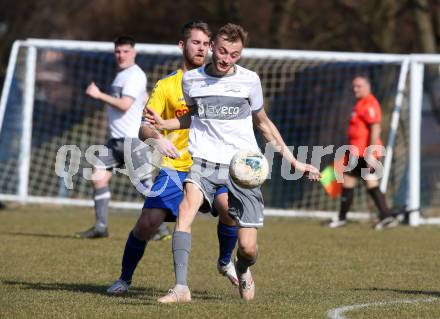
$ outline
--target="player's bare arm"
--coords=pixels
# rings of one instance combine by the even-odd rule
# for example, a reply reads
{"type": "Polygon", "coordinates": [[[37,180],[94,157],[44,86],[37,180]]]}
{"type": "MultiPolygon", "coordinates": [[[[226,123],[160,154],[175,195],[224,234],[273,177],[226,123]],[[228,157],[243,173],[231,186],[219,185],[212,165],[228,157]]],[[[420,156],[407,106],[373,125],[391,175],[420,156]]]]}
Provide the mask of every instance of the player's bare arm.
{"type": "Polygon", "coordinates": [[[172,142],[161,134],[154,126],[150,125],[142,125],[139,130],[138,136],[140,140],[144,141],[148,140],[148,144],[152,144],[157,147],[157,148],[162,155],[172,158],[177,158],[181,156],[177,149],[172,142]]]}
{"type": "Polygon", "coordinates": [[[175,118],[166,120],[162,119],[162,117],[153,110],[147,107],[147,111],[145,117],[148,121],[151,124],[155,127],[160,130],[171,130],[186,129],[190,127],[191,123],[191,117],[190,113],[186,113],[186,114],[180,117],[175,118]]]}
{"type": "Polygon", "coordinates": [[[103,92],[98,88],[94,82],[93,82],[91,83],[90,83],[86,90],[86,94],[91,97],[97,100],[99,100],[115,108],[120,111],[125,112],[131,107],[134,102],[134,98],[127,96],[122,96],[121,98],[117,98],[107,94],[103,92]]]}
{"type": "Polygon", "coordinates": [[[380,123],[377,123],[370,125],[370,138],[369,145],[375,145],[379,139],[380,137],[381,131],[381,127],[380,123]]]}
{"type": "Polygon", "coordinates": [[[265,140],[269,143],[288,161],[289,161],[294,168],[307,173],[308,178],[313,181],[319,181],[320,177],[320,173],[318,169],[311,165],[298,161],[288,149],[285,143],[278,130],[271,120],[268,117],[264,109],[258,111],[253,113],[253,121],[256,126],[263,136],[265,140]]]}

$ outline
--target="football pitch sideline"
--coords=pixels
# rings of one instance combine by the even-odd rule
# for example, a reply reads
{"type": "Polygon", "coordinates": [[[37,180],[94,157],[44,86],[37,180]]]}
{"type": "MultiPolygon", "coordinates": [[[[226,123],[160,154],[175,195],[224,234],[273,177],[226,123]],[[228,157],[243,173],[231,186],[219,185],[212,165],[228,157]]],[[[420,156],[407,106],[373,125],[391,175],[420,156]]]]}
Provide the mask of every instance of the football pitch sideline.
{"type": "Polygon", "coordinates": [[[354,318],[440,318],[440,228],[433,226],[414,228],[403,226],[385,231],[373,231],[369,223],[353,223],[343,229],[331,229],[321,226],[320,221],[284,218],[267,218],[264,227],[259,233],[259,258],[252,270],[256,284],[256,299],[251,302],[243,302],[226,279],[217,273],[216,264],[218,249],[216,230],[217,219],[198,215],[193,227],[193,240],[189,271],[189,283],[193,298],[193,303],[177,305],[160,305],[155,301],[174,285],[174,277],[170,241],[149,243],[134,277],[132,286],[128,294],[122,297],[107,296],[105,290],[119,275],[122,254],[127,236],[137,217],[136,213],[112,211],[109,222],[110,237],[106,239],[87,240],[74,238],[73,234],[88,227],[94,221],[93,210],[89,208],[38,206],[19,206],[11,204],[6,210],[0,211],[0,318],[354,318]]]}

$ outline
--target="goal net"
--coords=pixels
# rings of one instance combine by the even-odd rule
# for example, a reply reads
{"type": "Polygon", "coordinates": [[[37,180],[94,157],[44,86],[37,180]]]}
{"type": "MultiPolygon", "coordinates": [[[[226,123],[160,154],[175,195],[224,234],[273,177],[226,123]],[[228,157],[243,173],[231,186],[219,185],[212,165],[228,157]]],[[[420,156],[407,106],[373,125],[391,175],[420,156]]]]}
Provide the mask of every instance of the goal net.
{"type": "MultiPolygon", "coordinates": [[[[418,60],[419,70],[419,81],[414,80],[414,86],[419,87],[420,115],[421,128],[420,131],[420,150],[416,149],[420,155],[420,163],[419,167],[420,173],[420,184],[418,185],[413,185],[414,189],[420,186],[420,204],[422,215],[427,223],[440,223],[440,130],[440,55],[414,55],[414,59],[418,60]]],[[[410,154],[414,151],[411,149],[410,154]]]]}
{"type": "MultiPolygon", "coordinates": [[[[101,88],[109,88],[115,73],[112,43],[85,42],[30,39],[16,42],[12,51],[0,107],[0,145],[2,150],[0,158],[0,199],[80,205],[92,205],[92,186],[84,174],[92,167],[85,157],[90,145],[104,145],[108,137],[106,111],[103,105],[85,96],[84,90],[92,80],[101,88]],[[64,177],[62,170],[74,169],[76,173],[64,177]],[[67,167],[60,167],[60,158],[67,167]],[[66,180],[71,181],[70,187],[66,187],[66,180]],[[73,147],[80,152],[72,152],[73,147]]],[[[387,196],[390,204],[399,205],[406,202],[408,187],[410,126],[409,99],[410,76],[407,57],[400,55],[390,55],[246,49],[239,64],[258,73],[262,82],[267,113],[279,129],[286,142],[298,157],[311,160],[313,147],[327,147],[333,145],[332,151],[322,157],[321,170],[334,161],[336,150],[347,143],[347,128],[354,101],[351,89],[351,81],[355,75],[367,75],[371,80],[373,92],[380,102],[383,110],[382,139],[386,145],[392,130],[392,159],[385,167],[387,196]]],[[[287,215],[296,210],[306,214],[314,212],[335,212],[339,207],[339,202],[329,197],[320,183],[312,183],[303,178],[297,180],[294,173],[280,175],[284,164],[279,156],[275,154],[270,178],[263,186],[266,208],[274,214],[287,215]]],[[[149,93],[156,82],[180,66],[180,52],[176,46],[137,44],[137,64],[147,73],[149,93]]],[[[135,189],[123,170],[118,170],[111,181],[112,207],[140,208],[142,197],[135,189]]],[[[353,211],[366,212],[375,210],[359,185],[356,192],[353,211]]],[[[437,182],[437,177],[431,175],[430,187],[437,182]]],[[[257,135],[263,149],[262,138],[257,135]]]]}

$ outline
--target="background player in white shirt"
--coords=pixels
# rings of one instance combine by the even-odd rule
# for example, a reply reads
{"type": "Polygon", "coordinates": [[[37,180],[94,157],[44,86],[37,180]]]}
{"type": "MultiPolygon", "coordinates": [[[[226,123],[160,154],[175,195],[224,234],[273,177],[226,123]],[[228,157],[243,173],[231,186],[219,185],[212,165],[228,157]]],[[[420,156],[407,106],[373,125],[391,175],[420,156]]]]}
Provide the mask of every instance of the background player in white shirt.
{"type": "Polygon", "coordinates": [[[314,166],[297,161],[285,144],[278,130],[267,116],[263,106],[263,98],[260,80],[257,74],[234,64],[239,60],[247,38],[247,33],[240,25],[226,24],[215,35],[212,42],[213,62],[203,67],[187,72],[183,79],[183,88],[186,102],[194,110],[181,118],[163,121],[154,111],[150,111],[149,120],[161,129],[177,129],[190,127],[189,148],[193,158],[193,165],[186,180],[184,198],[179,208],[179,213],[173,238],[173,252],[176,280],[176,285],[168,294],[158,300],[163,303],[184,302],[192,301],[187,282],[188,261],[191,247],[191,225],[199,208],[202,212],[207,204],[212,205],[213,195],[217,187],[224,185],[229,189],[229,211],[239,225],[236,269],[239,280],[239,288],[241,297],[246,300],[254,299],[255,287],[249,267],[257,261],[257,228],[262,227],[263,221],[263,202],[260,188],[244,189],[235,184],[228,175],[228,165],[235,152],[241,149],[257,149],[253,128],[253,124],[258,128],[267,142],[271,143],[294,168],[307,174],[308,179],[318,181],[321,173],[314,166]]]}
{"type": "MultiPolygon", "coordinates": [[[[147,161],[148,149],[137,137],[143,109],[147,96],[146,88],[147,84],[147,77],[140,67],[135,62],[136,53],[134,38],[127,36],[121,36],[115,40],[114,56],[118,67],[118,72],[112,83],[111,94],[103,93],[93,81],[86,89],[86,94],[96,100],[104,102],[107,106],[110,136],[106,145],[108,154],[99,154],[95,163],[92,178],[94,197],[96,221],[94,226],[87,230],[76,234],[77,237],[86,238],[108,237],[108,206],[111,196],[109,186],[113,169],[118,168],[130,161],[134,168],[140,167],[147,161]],[[131,153],[124,152],[124,143],[130,143],[131,153]],[[141,148],[135,152],[135,148],[141,148]]],[[[144,170],[134,170],[140,174],[136,178],[146,186],[151,186],[151,168],[144,170]]]]}

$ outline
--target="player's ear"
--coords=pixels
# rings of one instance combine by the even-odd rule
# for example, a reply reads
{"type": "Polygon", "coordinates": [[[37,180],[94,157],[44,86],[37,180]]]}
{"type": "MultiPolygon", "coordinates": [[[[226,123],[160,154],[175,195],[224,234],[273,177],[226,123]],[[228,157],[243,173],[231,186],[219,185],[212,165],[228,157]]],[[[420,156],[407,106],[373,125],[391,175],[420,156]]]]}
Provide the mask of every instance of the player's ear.
{"type": "Polygon", "coordinates": [[[184,41],[180,40],[178,43],[179,48],[182,50],[184,49],[184,45],[185,45],[184,41]]]}
{"type": "Polygon", "coordinates": [[[214,41],[212,40],[211,39],[209,47],[212,53],[214,45],[214,41]]]}

